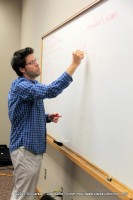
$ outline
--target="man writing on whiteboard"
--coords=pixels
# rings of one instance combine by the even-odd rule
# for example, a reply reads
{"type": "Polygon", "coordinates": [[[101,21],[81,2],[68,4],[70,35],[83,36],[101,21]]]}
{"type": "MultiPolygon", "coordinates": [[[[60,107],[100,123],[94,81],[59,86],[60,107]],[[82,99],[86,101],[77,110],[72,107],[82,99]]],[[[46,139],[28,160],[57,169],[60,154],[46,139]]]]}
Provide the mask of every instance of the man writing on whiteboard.
{"type": "Polygon", "coordinates": [[[43,103],[43,99],[49,98],[53,98],[60,94],[72,81],[72,76],[84,57],[84,52],[78,50],[73,53],[72,62],[70,66],[66,70],[59,78],[48,85],[46,85],[39,83],[35,80],[40,74],[40,69],[37,60],[34,55],[34,50],[28,46],[27,48],[19,50],[15,52],[11,61],[12,68],[17,73],[18,77],[12,84],[8,96],[8,106],[9,118],[11,123],[10,146],[10,152],[12,161],[14,168],[14,188],[10,200],[33,200],[40,170],[43,153],[46,152],[46,123],[51,122],[58,122],[60,115],[56,113],[57,114],[46,114],[45,109],[43,103]]]}

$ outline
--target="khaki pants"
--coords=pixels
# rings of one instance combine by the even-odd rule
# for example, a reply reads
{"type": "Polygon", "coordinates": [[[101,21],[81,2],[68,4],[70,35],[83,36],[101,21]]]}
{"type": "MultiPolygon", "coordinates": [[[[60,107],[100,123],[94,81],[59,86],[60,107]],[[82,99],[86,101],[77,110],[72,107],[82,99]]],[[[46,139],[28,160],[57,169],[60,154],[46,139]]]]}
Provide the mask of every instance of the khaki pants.
{"type": "Polygon", "coordinates": [[[11,157],[14,168],[14,188],[10,200],[33,200],[35,196],[35,192],[38,180],[41,164],[42,159],[43,155],[42,154],[38,155],[36,155],[31,152],[27,150],[24,147],[20,147],[20,148],[16,150],[11,153],[11,157]]]}

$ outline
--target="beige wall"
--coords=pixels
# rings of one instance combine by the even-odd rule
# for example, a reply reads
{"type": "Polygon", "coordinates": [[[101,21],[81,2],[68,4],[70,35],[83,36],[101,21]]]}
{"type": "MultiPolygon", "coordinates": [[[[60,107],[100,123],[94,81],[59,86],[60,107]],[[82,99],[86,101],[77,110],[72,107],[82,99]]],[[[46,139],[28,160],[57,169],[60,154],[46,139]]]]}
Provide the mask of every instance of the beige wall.
{"type": "Polygon", "coordinates": [[[21,0],[0,0],[0,144],[9,144],[9,140],[10,124],[8,119],[7,100],[7,96],[11,83],[16,77],[15,73],[13,71],[10,66],[10,60],[14,51],[19,48],[20,48],[21,26],[21,0]]]}

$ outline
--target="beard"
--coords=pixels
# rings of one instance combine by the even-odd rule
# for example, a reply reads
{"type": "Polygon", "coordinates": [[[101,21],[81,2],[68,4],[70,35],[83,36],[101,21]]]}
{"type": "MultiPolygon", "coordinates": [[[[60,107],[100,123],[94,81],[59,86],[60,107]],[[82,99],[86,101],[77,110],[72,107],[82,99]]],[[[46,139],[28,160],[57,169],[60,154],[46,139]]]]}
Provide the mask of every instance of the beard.
{"type": "Polygon", "coordinates": [[[25,77],[26,77],[30,79],[34,79],[38,77],[41,73],[40,69],[33,71],[29,70],[25,70],[25,77]]]}

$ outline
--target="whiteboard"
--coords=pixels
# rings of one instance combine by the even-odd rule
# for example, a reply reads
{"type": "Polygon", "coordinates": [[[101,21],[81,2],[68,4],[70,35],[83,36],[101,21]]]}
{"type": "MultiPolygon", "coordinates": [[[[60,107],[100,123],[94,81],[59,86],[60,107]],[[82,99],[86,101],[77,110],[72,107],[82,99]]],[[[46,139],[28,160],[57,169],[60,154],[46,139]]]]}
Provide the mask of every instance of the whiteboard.
{"type": "Polygon", "coordinates": [[[47,113],[60,113],[62,116],[58,124],[50,123],[47,127],[47,132],[56,139],[61,141],[68,147],[96,165],[129,187],[133,189],[133,0],[107,0],[86,11],[63,25],[54,31],[42,38],[43,45],[42,54],[42,83],[48,84],[60,76],[71,63],[73,51],[80,49],[86,52],[85,58],[80,65],[74,75],[72,84],[60,95],[53,99],[47,99],[44,102],[47,113]]]}

